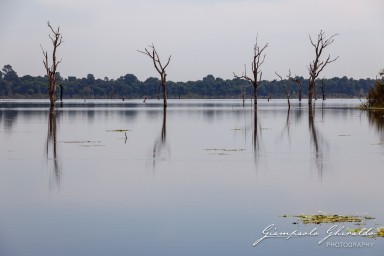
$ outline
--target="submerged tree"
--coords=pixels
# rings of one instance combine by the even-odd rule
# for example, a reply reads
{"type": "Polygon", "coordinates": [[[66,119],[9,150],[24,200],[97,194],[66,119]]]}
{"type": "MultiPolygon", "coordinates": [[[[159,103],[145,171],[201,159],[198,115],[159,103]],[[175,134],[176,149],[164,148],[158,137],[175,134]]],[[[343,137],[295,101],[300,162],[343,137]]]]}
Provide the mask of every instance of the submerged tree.
{"type": "Polygon", "coordinates": [[[167,94],[166,79],[167,75],[166,73],[166,69],[169,64],[171,59],[171,54],[169,57],[167,63],[163,66],[161,62],[160,58],[156,50],[154,45],[152,43],[152,45],[148,47],[152,50],[148,50],[146,47],[143,51],[138,50],[138,52],[142,53],[150,57],[152,60],[155,68],[160,75],[161,79],[161,83],[163,91],[163,95],[164,107],[165,109],[167,106],[167,94]]]}
{"type": "Polygon", "coordinates": [[[262,72],[260,68],[261,66],[264,62],[266,54],[263,54],[263,51],[268,47],[268,43],[266,44],[262,47],[259,46],[258,41],[258,37],[256,37],[256,41],[254,47],[254,51],[252,64],[252,68],[253,78],[247,76],[246,70],[246,66],[245,64],[245,69],[243,74],[241,76],[237,76],[234,72],[234,77],[236,78],[240,78],[251,82],[254,88],[254,104],[256,109],[257,107],[257,92],[262,76],[262,72]]]}
{"type": "Polygon", "coordinates": [[[326,100],[325,91],[324,77],[321,81],[321,86],[322,96],[322,100],[325,101],[326,100]]]}
{"type": "Polygon", "coordinates": [[[281,84],[285,85],[285,91],[287,99],[288,107],[289,110],[291,106],[290,103],[290,84],[291,72],[290,70],[288,76],[287,74],[288,80],[285,84],[284,83],[282,76],[280,75],[275,71],[275,74],[279,77],[281,82],[283,83],[281,84]]]}
{"type": "Polygon", "coordinates": [[[49,65],[48,56],[48,52],[43,49],[41,45],[41,47],[44,57],[43,61],[45,69],[46,69],[48,80],[48,92],[50,100],[50,103],[52,108],[55,106],[56,96],[57,78],[56,73],[57,67],[61,60],[58,61],[56,58],[56,54],[57,48],[61,45],[62,41],[62,36],[59,31],[60,27],[59,27],[55,31],[48,21],[48,26],[52,32],[49,36],[51,40],[53,45],[52,58],[52,63],[50,67],[49,65]]]}
{"type": "Polygon", "coordinates": [[[290,80],[297,84],[298,88],[298,98],[300,103],[301,103],[302,97],[302,88],[301,79],[297,76],[293,77],[289,77],[290,80]]]}
{"type": "Polygon", "coordinates": [[[308,68],[310,77],[309,76],[308,91],[308,104],[312,104],[312,98],[315,92],[316,83],[316,79],[323,70],[327,64],[331,63],[337,60],[340,57],[333,58],[333,60],[329,54],[326,60],[320,60],[323,50],[334,42],[334,37],[338,34],[335,34],[328,38],[325,36],[325,32],[321,30],[318,35],[317,40],[318,41],[314,41],[310,35],[309,38],[312,45],[315,49],[315,58],[310,64],[308,68]]]}

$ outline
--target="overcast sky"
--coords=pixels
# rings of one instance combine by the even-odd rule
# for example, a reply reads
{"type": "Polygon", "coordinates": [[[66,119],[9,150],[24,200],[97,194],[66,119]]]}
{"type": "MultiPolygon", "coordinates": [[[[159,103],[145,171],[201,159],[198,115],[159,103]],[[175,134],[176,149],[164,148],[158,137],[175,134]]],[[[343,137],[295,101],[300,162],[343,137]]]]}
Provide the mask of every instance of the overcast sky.
{"type": "Polygon", "coordinates": [[[308,77],[307,67],[314,56],[314,51],[309,41],[308,35],[316,37],[321,28],[325,31],[326,35],[339,34],[324,54],[341,57],[336,62],[329,65],[320,76],[329,78],[333,77],[374,78],[380,69],[384,68],[384,0],[203,0],[0,0],[0,65],[11,64],[19,75],[45,75],[40,44],[49,51],[51,44],[48,35],[50,31],[46,24],[49,20],[54,27],[60,26],[64,41],[58,51],[58,57],[63,59],[58,71],[65,77],[69,76],[84,77],[91,73],[97,78],[108,77],[112,80],[129,73],[136,75],[141,80],[157,75],[149,57],[137,52],[153,42],[163,62],[172,54],[171,62],[168,68],[168,79],[174,81],[198,80],[209,74],[226,79],[233,79],[233,71],[241,75],[246,64],[250,67],[256,35],[261,45],[268,43],[265,62],[262,67],[264,79],[276,79],[275,70],[285,76],[290,68],[293,74],[308,77]]]}

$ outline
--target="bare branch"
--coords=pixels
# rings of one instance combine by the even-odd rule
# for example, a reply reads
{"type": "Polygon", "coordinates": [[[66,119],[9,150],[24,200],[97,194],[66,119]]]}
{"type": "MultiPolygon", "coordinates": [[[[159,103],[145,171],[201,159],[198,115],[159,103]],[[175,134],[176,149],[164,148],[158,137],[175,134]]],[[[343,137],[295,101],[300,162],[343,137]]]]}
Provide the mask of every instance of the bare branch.
{"type": "Polygon", "coordinates": [[[275,70],[275,74],[281,79],[279,80],[283,80],[281,75],[279,75],[275,70]]]}
{"type": "Polygon", "coordinates": [[[165,70],[169,64],[171,59],[171,55],[170,55],[166,64],[164,67],[165,70]]]}
{"type": "Polygon", "coordinates": [[[50,29],[52,33],[53,34],[49,34],[49,38],[51,39],[53,47],[52,58],[52,63],[50,67],[49,68],[48,56],[48,52],[44,50],[42,46],[40,45],[41,48],[44,56],[43,63],[47,73],[48,81],[48,89],[51,105],[51,107],[54,107],[54,104],[56,100],[56,74],[57,66],[61,63],[62,59],[61,58],[58,62],[56,58],[56,53],[57,49],[62,43],[63,42],[62,37],[60,33],[60,27],[56,31],[50,24],[48,20],[47,24],[50,29]]]}
{"type": "Polygon", "coordinates": [[[171,54],[169,57],[165,66],[163,67],[159,56],[153,43],[151,44],[153,45],[147,46],[152,49],[151,53],[146,47],[144,50],[145,51],[137,50],[137,51],[148,56],[152,59],[153,64],[155,68],[160,75],[163,89],[164,103],[164,107],[167,107],[166,85],[166,79],[167,75],[166,73],[166,69],[170,63],[171,58],[171,54]]]}
{"type": "Polygon", "coordinates": [[[334,34],[331,36],[327,38],[322,30],[320,30],[319,34],[318,32],[317,42],[313,41],[311,36],[309,36],[311,45],[315,48],[315,58],[310,64],[308,68],[309,74],[310,76],[309,81],[308,96],[309,100],[308,103],[311,104],[312,100],[312,94],[315,93],[316,85],[316,79],[323,70],[327,64],[329,64],[337,60],[339,57],[333,58],[332,60],[330,55],[329,54],[325,61],[320,59],[323,52],[325,48],[332,44],[334,41],[334,37],[335,37],[339,34],[334,34]]]}
{"type": "Polygon", "coordinates": [[[238,76],[234,73],[233,73],[235,78],[238,78],[246,80],[251,82],[254,88],[254,103],[256,108],[257,102],[257,90],[260,84],[261,79],[262,77],[262,73],[260,69],[260,66],[264,63],[266,55],[267,54],[263,54],[264,50],[268,47],[268,43],[261,47],[259,46],[258,41],[258,35],[257,33],[256,38],[256,39],[253,50],[253,57],[251,65],[252,72],[253,74],[253,78],[247,76],[246,69],[246,65],[245,67],[245,71],[243,75],[242,76],[238,76]]]}
{"type": "Polygon", "coordinates": [[[287,76],[288,80],[292,80],[291,74],[291,70],[289,68],[289,72],[287,76]]]}

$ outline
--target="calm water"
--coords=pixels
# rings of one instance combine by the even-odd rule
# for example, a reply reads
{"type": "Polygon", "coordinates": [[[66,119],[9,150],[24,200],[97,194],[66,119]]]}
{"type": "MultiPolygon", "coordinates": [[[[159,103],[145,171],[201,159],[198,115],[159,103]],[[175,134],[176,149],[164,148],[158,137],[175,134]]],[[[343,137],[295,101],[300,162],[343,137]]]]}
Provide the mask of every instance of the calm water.
{"type": "MultiPolygon", "coordinates": [[[[320,211],[330,214],[367,215],[377,218],[364,224],[366,228],[384,226],[383,184],[384,178],[384,113],[370,113],[353,108],[360,101],[346,100],[327,100],[323,106],[319,101],[313,110],[309,111],[306,102],[300,107],[296,101],[288,113],[285,100],[261,101],[256,114],[250,101],[244,109],[241,100],[170,100],[168,110],[164,113],[160,101],[154,100],[145,104],[141,101],[69,101],[50,114],[47,101],[3,101],[0,105],[0,255],[8,256],[147,255],[336,255],[384,255],[384,240],[361,237],[331,237],[328,242],[374,243],[372,248],[332,248],[325,243],[317,245],[332,225],[324,224],[319,226],[292,224],[297,219],[279,217],[285,214],[315,214],[320,211]],[[262,231],[272,223],[281,232],[308,231],[317,227],[319,235],[315,237],[305,236],[288,239],[270,238],[253,247],[253,243],[262,236],[262,231]]],[[[345,228],[357,228],[353,223],[346,223],[345,228]]]]}

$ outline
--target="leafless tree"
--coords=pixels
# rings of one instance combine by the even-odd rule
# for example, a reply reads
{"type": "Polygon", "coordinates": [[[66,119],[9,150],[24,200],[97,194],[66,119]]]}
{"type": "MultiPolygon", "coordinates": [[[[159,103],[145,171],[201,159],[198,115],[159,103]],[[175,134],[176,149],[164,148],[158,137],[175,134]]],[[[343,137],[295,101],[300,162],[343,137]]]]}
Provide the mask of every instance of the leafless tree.
{"type": "MultiPolygon", "coordinates": [[[[288,105],[288,109],[290,109],[291,105],[290,104],[290,95],[289,80],[288,80],[285,85],[287,101],[288,105]]],[[[280,75],[275,71],[275,74],[279,77],[281,82],[284,84],[284,82],[282,76],[280,75]]],[[[289,73],[287,77],[289,78],[291,77],[291,73],[289,70],[289,73]]]]}
{"type": "Polygon", "coordinates": [[[325,94],[325,90],[324,77],[321,81],[321,86],[322,96],[322,100],[325,101],[326,99],[325,94]]]}
{"type": "Polygon", "coordinates": [[[152,59],[154,66],[158,73],[160,74],[162,87],[163,91],[163,95],[164,107],[165,109],[167,106],[167,101],[166,82],[167,73],[166,75],[166,69],[169,64],[171,59],[171,54],[169,57],[167,63],[163,66],[161,62],[160,58],[155,48],[154,44],[153,44],[149,46],[150,50],[149,51],[146,47],[143,51],[138,50],[138,52],[142,53],[148,56],[152,59]]]}
{"type": "Polygon", "coordinates": [[[312,104],[312,98],[315,91],[316,83],[316,79],[323,70],[327,64],[331,63],[337,60],[340,57],[333,58],[333,60],[329,54],[325,61],[320,59],[320,58],[325,48],[332,44],[334,41],[334,37],[338,35],[335,34],[328,38],[325,36],[325,32],[321,30],[319,33],[316,41],[315,42],[309,34],[309,37],[311,44],[315,49],[315,58],[310,64],[308,68],[310,77],[309,76],[308,95],[308,104],[312,104]]]}
{"type": "Polygon", "coordinates": [[[300,78],[297,76],[293,77],[289,77],[289,79],[295,83],[296,83],[296,84],[298,87],[298,98],[300,103],[301,103],[302,97],[302,86],[300,78]]]}
{"type": "Polygon", "coordinates": [[[256,109],[257,107],[257,91],[260,84],[260,82],[262,78],[261,66],[264,62],[266,54],[263,54],[264,50],[268,47],[268,43],[266,44],[262,47],[259,46],[258,41],[258,37],[256,37],[256,41],[254,47],[254,51],[252,64],[252,68],[253,78],[247,76],[246,70],[246,66],[245,64],[245,69],[243,75],[239,76],[234,73],[234,77],[236,78],[240,78],[251,82],[254,88],[254,104],[256,109]]]}
{"type": "Polygon", "coordinates": [[[50,101],[51,108],[55,106],[56,96],[56,88],[57,82],[56,78],[57,67],[61,61],[61,60],[58,61],[56,57],[57,48],[62,44],[62,36],[60,33],[60,28],[59,26],[55,31],[48,21],[47,24],[50,29],[52,33],[49,36],[52,42],[53,46],[52,59],[52,63],[50,67],[49,65],[48,56],[48,52],[44,50],[42,46],[41,47],[44,56],[43,63],[47,73],[48,81],[48,90],[50,101]]]}

